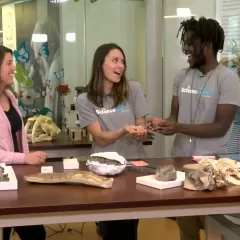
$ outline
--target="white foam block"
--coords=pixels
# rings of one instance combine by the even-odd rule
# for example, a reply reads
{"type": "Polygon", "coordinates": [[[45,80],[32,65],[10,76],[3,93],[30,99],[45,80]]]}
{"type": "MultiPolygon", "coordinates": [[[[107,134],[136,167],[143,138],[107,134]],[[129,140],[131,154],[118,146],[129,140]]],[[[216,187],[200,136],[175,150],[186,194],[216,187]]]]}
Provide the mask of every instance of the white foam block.
{"type": "Polygon", "coordinates": [[[14,171],[12,167],[13,166],[4,166],[4,174],[8,174],[9,180],[9,181],[4,182],[0,182],[0,190],[17,190],[18,188],[18,182],[14,171]]]}
{"type": "Polygon", "coordinates": [[[53,173],[53,166],[42,166],[41,169],[41,173],[53,173]]]}
{"type": "Polygon", "coordinates": [[[174,181],[160,181],[156,180],[155,175],[151,175],[139,177],[136,178],[136,183],[140,184],[154,188],[162,190],[165,189],[181,186],[183,185],[185,178],[185,173],[180,171],[177,171],[177,179],[174,181]]]}
{"type": "Polygon", "coordinates": [[[79,163],[77,159],[78,158],[71,158],[69,159],[64,159],[63,162],[63,168],[66,169],[79,169],[79,163]]]}

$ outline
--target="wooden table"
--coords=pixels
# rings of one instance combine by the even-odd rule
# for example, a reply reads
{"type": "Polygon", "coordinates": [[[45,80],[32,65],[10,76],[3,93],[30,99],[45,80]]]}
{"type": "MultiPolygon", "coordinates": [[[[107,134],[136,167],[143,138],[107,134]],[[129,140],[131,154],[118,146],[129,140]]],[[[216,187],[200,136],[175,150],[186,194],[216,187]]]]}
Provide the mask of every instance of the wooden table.
{"type": "MultiPolygon", "coordinates": [[[[212,192],[204,191],[192,191],[186,190],[181,187],[163,190],[159,190],[136,184],[136,177],[145,174],[126,170],[120,175],[115,177],[112,189],[105,189],[80,185],[63,185],[31,184],[24,181],[22,176],[40,172],[40,166],[35,166],[15,165],[14,169],[19,182],[19,187],[17,191],[0,191],[0,227],[29,225],[40,224],[48,224],[110,220],[128,219],[137,218],[142,219],[153,218],[202,215],[236,213],[240,213],[240,187],[236,186],[231,186],[226,189],[219,189],[212,192]]],[[[170,159],[148,159],[147,162],[158,165],[169,163],[173,163],[178,170],[181,170],[183,165],[191,162],[191,158],[178,158],[170,159]]],[[[63,172],[62,162],[49,162],[45,165],[52,165],[55,172],[63,172]]],[[[85,162],[80,162],[80,170],[87,170],[85,162]]]]}
{"type": "MultiPolygon", "coordinates": [[[[72,140],[68,137],[66,132],[62,132],[54,141],[48,142],[33,143],[29,143],[29,148],[31,152],[34,151],[45,151],[47,154],[49,159],[53,159],[63,157],[68,158],[76,156],[87,156],[91,154],[92,142],[89,141],[88,138],[83,138],[83,140],[78,141],[74,141],[72,140]]],[[[152,145],[152,141],[145,141],[142,145],[147,146],[152,145]]]]}

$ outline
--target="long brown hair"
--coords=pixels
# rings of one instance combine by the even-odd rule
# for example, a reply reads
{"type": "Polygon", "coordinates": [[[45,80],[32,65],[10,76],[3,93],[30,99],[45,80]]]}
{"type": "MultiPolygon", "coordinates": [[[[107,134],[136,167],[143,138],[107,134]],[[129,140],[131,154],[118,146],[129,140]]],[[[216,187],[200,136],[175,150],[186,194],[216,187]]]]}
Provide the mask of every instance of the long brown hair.
{"type": "Polygon", "coordinates": [[[126,62],[125,55],[122,49],[116,44],[112,43],[107,43],[109,44],[104,44],[98,47],[96,50],[93,58],[92,67],[91,77],[89,82],[86,88],[86,90],[88,93],[88,99],[95,105],[99,107],[103,107],[103,99],[104,95],[103,86],[104,75],[102,66],[104,62],[105,58],[111,50],[118,49],[122,54],[124,58],[125,62],[125,68],[120,81],[119,83],[115,83],[112,89],[112,90],[111,94],[114,100],[114,104],[113,108],[121,104],[126,103],[128,96],[128,82],[125,75],[126,69],[126,62]]]}
{"type": "MultiPolygon", "coordinates": [[[[12,55],[13,55],[13,51],[9,48],[6,47],[2,45],[0,45],[0,69],[1,71],[2,64],[6,54],[9,53],[12,55]]],[[[12,86],[8,86],[7,89],[11,90],[16,97],[16,93],[14,91],[12,86]]],[[[0,86],[1,84],[1,77],[0,79],[0,86]]],[[[0,95],[2,94],[0,91],[0,95]]]]}

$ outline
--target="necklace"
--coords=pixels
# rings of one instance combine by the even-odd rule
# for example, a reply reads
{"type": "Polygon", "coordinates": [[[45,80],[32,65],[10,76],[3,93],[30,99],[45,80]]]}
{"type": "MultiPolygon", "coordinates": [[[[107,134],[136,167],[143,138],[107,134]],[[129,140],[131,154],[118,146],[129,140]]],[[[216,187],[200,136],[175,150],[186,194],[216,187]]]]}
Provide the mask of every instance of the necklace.
{"type": "MultiPolygon", "coordinates": [[[[200,103],[200,102],[202,95],[203,92],[208,82],[214,71],[214,70],[212,71],[200,92],[199,97],[197,104],[196,110],[195,111],[193,119],[192,116],[192,94],[193,96],[192,91],[193,91],[192,87],[193,89],[193,84],[195,77],[196,71],[198,70],[195,70],[195,71],[192,78],[191,87],[191,94],[190,109],[190,124],[194,124],[194,123],[197,113],[200,103]]],[[[189,136],[189,141],[191,144],[192,140],[192,136],[189,136]]]]}

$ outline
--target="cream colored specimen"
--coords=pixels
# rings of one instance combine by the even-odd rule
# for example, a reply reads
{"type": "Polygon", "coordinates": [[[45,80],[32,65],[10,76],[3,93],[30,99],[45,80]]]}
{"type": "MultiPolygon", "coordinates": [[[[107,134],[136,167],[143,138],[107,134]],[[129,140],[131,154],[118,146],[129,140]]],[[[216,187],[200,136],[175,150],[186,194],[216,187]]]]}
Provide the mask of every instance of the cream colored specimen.
{"type": "Polygon", "coordinates": [[[53,121],[50,117],[42,115],[38,115],[28,118],[27,122],[25,126],[25,130],[27,134],[28,140],[30,142],[34,143],[46,141],[51,141],[57,136],[58,136],[61,131],[60,129],[53,121]]]}

